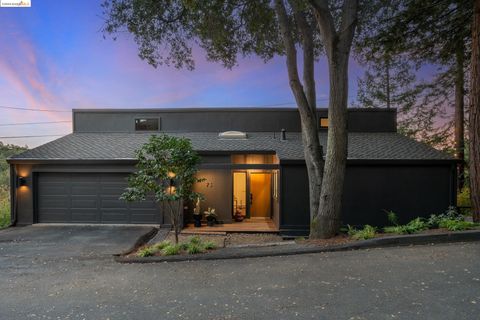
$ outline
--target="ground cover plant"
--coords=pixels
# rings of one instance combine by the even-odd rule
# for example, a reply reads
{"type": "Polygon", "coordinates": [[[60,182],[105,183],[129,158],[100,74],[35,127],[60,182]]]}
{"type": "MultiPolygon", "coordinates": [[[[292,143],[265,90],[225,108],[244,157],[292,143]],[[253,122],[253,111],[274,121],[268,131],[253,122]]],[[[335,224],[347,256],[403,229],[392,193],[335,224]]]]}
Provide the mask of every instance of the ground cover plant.
{"type": "Polygon", "coordinates": [[[146,246],[137,251],[136,255],[140,257],[145,257],[158,255],[163,256],[168,256],[182,254],[197,254],[204,253],[217,248],[217,246],[214,242],[207,240],[203,240],[198,236],[193,236],[188,238],[187,242],[181,242],[177,244],[171,242],[167,240],[148,246],[146,246]]]}

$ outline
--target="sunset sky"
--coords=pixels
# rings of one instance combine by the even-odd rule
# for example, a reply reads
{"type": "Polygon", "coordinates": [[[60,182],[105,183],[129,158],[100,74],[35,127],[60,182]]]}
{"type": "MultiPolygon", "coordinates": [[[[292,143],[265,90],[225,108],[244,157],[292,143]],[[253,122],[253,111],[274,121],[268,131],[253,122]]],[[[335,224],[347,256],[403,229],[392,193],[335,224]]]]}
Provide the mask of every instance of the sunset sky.
{"type": "MultiPolygon", "coordinates": [[[[279,56],[266,64],[254,57],[244,59],[232,70],[227,70],[216,64],[206,62],[201,51],[196,52],[196,71],[179,70],[166,67],[155,69],[138,58],[136,45],[126,33],[116,41],[103,38],[101,1],[84,1],[32,0],[32,8],[0,8],[0,137],[0,141],[33,147],[58,137],[2,138],[14,136],[54,135],[71,133],[71,122],[50,124],[5,126],[4,124],[52,121],[71,121],[71,108],[156,108],[179,107],[230,107],[293,106],[293,99],[288,83],[284,58],[279,56]],[[43,112],[8,109],[3,107],[14,107],[38,109],[54,109],[60,112],[43,112]]],[[[317,62],[317,97],[322,100],[318,106],[326,106],[328,95],[328,78],[325,61],[317,62]]],[[[362,75],[362,69],[352,61],[350,68],[350,100],[355,97],[357,77],[362,75]]]]}

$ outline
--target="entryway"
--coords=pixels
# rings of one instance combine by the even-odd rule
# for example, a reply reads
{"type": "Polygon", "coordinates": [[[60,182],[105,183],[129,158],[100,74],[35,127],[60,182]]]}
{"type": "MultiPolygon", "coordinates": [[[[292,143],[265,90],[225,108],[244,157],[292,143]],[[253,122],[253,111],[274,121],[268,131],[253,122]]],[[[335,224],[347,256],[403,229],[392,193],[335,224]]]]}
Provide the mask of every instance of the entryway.
{"type": "Polygon", "coordinates": [[[259,222],[263,220],[270,220],[272,216],[272,171],[250,170],[246,171],[237,171],[233,172],[233,213],[234,217],[240,215],[247,219],[255,220],[259,222]]]}

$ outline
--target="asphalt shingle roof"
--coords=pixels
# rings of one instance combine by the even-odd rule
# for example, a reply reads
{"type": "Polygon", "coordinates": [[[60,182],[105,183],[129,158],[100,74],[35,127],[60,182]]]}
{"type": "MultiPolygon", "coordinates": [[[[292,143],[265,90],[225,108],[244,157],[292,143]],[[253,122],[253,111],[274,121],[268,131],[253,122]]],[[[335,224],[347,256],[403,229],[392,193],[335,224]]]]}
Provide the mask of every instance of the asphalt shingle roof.
{"type": "MultiPolygon", "coordinates": [[[[73,133],[33,149],[28,150],[11,158],[20,160],[107,160],[134,159],[134,151],[148,140],[151,133],[73,133]]],[[[452,157],[427,145],[395,133],[349,133],[348,159],[377,160],[452,160],[452,157]]],[[[234,151],[241,152],[276,152],[280,160],[300,160],[304,158],[301,138],[301,134],[296,132],[287,132],[287,141],[280,141],[278,133],[274,134],[270,132],[248,132],[248,139],[243,140],[229,139],[219,139],[217,133],[209,132],[194,132],[192,133],[168,133],[169,135],[182,136],[190,139],[195,150],[199,152],[221,151],[230,152],[234,151]]],[[[325,150],[327,137],[326,132],[320,132],[320,141],[325,150]]]]}

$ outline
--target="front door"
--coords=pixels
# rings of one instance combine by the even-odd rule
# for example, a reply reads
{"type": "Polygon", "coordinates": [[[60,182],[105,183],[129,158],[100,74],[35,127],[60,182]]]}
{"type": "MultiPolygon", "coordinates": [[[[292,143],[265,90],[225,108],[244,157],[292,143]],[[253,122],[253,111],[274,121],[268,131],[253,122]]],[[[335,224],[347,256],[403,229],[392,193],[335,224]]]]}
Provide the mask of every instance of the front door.
{"type": "Polygon", "coordinates": [[[271,173],[257,172],[250,172],[250,218],[271,218],[271,173]]]}

